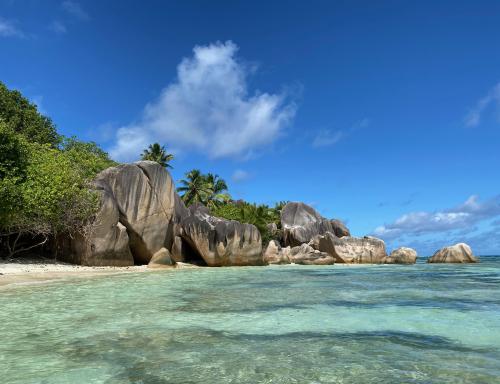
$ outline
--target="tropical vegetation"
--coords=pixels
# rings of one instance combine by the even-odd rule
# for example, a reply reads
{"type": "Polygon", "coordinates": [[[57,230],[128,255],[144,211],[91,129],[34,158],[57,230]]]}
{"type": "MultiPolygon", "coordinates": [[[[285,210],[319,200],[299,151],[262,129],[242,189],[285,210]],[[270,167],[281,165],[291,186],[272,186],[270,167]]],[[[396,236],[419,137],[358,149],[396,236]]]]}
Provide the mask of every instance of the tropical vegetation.
{"type": "Polygon", "coordinates": [[[142,152],[141,159],[146,160],[154,161],[166,168],[174,168],[169,164],[174,158],[174,154],[167,153],[165,146],[161,146],[158,142],[153,144],[149,145],[149,147],[142,152]]]}
{"type": "Polygon", "coordinates": [[[54,241],[58,234],[80,231],[94,214],[98,206],[98,196],[90,190],[89,184],[98,172],[116,163],[110,160],[107,154],[94,143],[86,143],[73,138],[66,138],[58,134],[51,120],[39,113],[36,106],[25,98],[18,92],[9,90],[0,82],[0,254],[5,258],[10,258],[21,252],[45,245],[54,245],[54,241]]]}
{"type": "MultiPolygon", "coordinates": [[[[23,252],[34,250],[39,254],[56,248],[56,240],[60,234],[71,236],[77,232],[85,231],[98,208],[99,196],[89,185],[100,171],[117,164],[95,142],[83,142],[74,137],[65,137],[59,134],[51,119],[41,114],[36,105],[14,90],[10,90],[0,81],[0,257],[11,258],[23,252]]],[[[236,201],[231,198],[226,181],[213,173],[203,173],[197,168],[186,173],[177,190],[186,206],[197,203],[206,205],[214,216],[255,225],[261,232],[264,242],[280,236],[280,214],[284,201],[273,207],[253,204],[240,200],[236,201]]],[[[155,161],[166,168],[172,168],[171,163],[174,158],[162,144],[152,143],[141,155],[141,159],[155,161]]]]}

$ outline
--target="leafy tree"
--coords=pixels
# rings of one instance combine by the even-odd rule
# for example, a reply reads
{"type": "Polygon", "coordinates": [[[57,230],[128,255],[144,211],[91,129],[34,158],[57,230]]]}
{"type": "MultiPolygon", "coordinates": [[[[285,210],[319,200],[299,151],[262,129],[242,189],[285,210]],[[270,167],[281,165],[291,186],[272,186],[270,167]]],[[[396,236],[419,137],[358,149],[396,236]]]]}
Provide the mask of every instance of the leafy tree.
{"type": "Polygon", "coordinates": [[[173,168],[169,163],[174,159],[174,155],[166,152],[165,146],[162,146],[158,143],[154,143],[144,150],[141,156],[141,160],[147,160],[154,161],[167,168],[173,168]]]}
{"type": "Polygon", "coordinates": [[[199,169],[193,169],[185,174],[185,179],[180,180],[181,186],[177,188],[178,193],[182,193],[181,198],[187,206],[188,206],[194,203],[200,203],[205,205],[212,193],[211,187],[206,178],[199,169]]]}
{"type": "MultiPolygon", "coordinates": [[[[76,166],[73,154],[52,147],[48,144],[27,143],[28,161],[24,177],[20,182],[14,183],[7,179],[8,184],[17,198],[16,203],[9,202],[7,214],[3,215],[0,227],[3,247],[7,252],[7,257],[12,257],[17,253],[40,246],[59,233],[73,233],[80,230],[94,213],[98,206],[98,197],[89,187],[90,177],[83,162],[76,166]]],[[[2,179],[3,185],[6,179],[2,179]]]]}
{"type": "Polygon", "coordinates": [[[18,189],[18,185],[25,180],[28,161],[28,145],[25,139],[21,136],[15,133],[13,129],[0,120],[0,229],[10,218],[21,205],[21,201],[18,189]]]}
{"type": "Polygon", "coordinates": [[[79,171],[82,176],[86,178],[92,178],[101,171],[109,167],[115,166],[118,164],[109,158],[109,155],[94,142],[84,142],[79,140],[75,137],[63,138],[61,146],[61,150],[66,153],[66,156],[71,159],[74,166],[79,167],[79,171]]]}
{"type": "Polygon", "coordinates": [[[11,128],[16,132],[22,135],[32,142],[36,142],[42,144],[49,144],[53,147],[56,147],[60,141],[60,136],[57,134],[56,129],[50,118],[46,117],[39,113],[37,106],[21,95],[21,93],[15,90],[10,90],[0,81],[0,118],[11,128]]]}

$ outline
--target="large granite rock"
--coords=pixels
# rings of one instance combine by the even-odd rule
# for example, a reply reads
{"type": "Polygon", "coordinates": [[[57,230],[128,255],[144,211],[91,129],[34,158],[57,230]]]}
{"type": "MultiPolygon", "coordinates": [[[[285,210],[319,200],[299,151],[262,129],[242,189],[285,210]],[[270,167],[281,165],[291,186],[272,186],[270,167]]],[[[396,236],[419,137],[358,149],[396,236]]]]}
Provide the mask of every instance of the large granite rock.
{"type": "Polygon", "coordinates": [[[373,237],[365,237],[361,238],[353,237],[345,237],[339,238],[329,231],[322,235],[316,235],[309,243],[309,245],[320,252],[324,252],[332,256],[336,263],[343,263],[360,264],[364,263],[373,264],[379,264],[384,263],[387,256],[385,247],[385,243],[381,240],[373,237]]]}
{"type": "Polygon", "coordinates": [[[480,261],[473,255],[471,248],[467,244],[463,243],[459,243],[452,246],[446,247],[439,250],[431,257],[426,261],[429,263],[475,263],[480,261]]]}
{"type": "Polygon", "coordinates": [[[289,254],[290,248],[288,247],[284,250],[277,241],[271,240],[268,245],[263,255],[263,260],[264,264],[290,264],[290,260],[288,256],[289,254]]]}
{"type": "Polygon", "coordinates": [[[64,237],[63,241],[69,240],[69,247],[59,255],[60,259],[72,263],[90,266],[129,266],[134,265],[134,259],[129,246],[129,237],[125,226],[119,220],[119,211],[111,193],[107,190],[98,190],[97,192],[100,196],[101,203],[94,222],[87,229],[86,233],[79,233],[71,237],[64,237]]]}
{"type": "Polygon", "coordinates": [[[331,219],[330,222],[332,226],[333,232],[337,237],[351,236],[350,232],[346,225],[341,221],[337,219],[331,219]]]}
{"type": "Polygon", "coordinates": [[[158,252],[155,253],[148,264],[148,268],[167,268],[171,267],[175,265],[175,263],[172,259],[170,252],[165,248],[161,248],[158,252]]]}
{"type": "Polygon", "coordinates": [[[291,263],[309,265],[329,265],[334,264],[335,260],[333,256],[327,253],[316,250],[308,244],[301,244],[300,246],[294,247],[290,249],[284,248],[287,250],[285,255],[287,256],[291,263]]]}
{"type": "Polygon", "coordinates": [[[281,225],[283,232],[283,241],[284,245],[294,247],[309,242],[315,236],[330,232],[339,236],[345,236],[349,234],[349,230],[339,220],[329,220],[323,217],[313,208],[301,202],[290,202],[284,206],[281,212],[281,225]]]}
{"type": "Polygon", "coordinates": [[[121,266],[137,264],[148,264],[155,253],[164,247],[170,250],[174,239],[174,221],[176,198],[175,188],[171,176],[165,169],[155,162],[147,161],[143,161],[131,164],[125,164],[109,168],[101,172],[94,181],[94,187],[101,196],[101,204],[95,220],[84,234],[75,237],[72,246],[74,254],[71,259],[82,265],[104,265],[121,266]]]}
{"type": "Polygon", "coordinates": [[[417,257],[417,253],[414,249],[405,247],[401,247],[391,252],[390,256],[385,259],[385,263],[390,264],[415,264],[417,257]]]}
{"type": "Polygon", "coordinates": [[[302,244],[293,248],[289,247],[282,248],[277,241],[272,240],[267,247],[263,257],[265,264],[288,264],[292,263],[296,264],[313,265],[329,265],[334,264],[334,258],[328,254],[315,249],[307,244],[302,244]]]}
{"type": "Polygon", "coordinates": [[[222,219],[210,215],[208,209],[200,205],[194,205],[189,208],[191,214],[184,218],[180,224],[182,228],[182,239],[187,242],[189,247],[203,258],[208,266],[233,266],[256,265],[263,265],[261,236],[259,231],[254,225],[240,223],[236,221],[222,219]]]}

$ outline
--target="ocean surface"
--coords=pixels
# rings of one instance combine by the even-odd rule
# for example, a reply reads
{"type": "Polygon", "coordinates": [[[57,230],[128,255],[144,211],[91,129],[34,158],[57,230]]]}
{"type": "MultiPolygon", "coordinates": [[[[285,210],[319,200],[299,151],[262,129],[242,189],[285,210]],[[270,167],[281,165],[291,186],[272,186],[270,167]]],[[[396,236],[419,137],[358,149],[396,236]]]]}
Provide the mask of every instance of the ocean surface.
{"type": "Polygon", "coordinates": [[[483,257],[478,265],[429,265],[420,261],[414,266],[388,265],[360,266],[291,266],[195,269],[109,276],[90,279],[22,287],[0,291],[0,380],[1,384],[20,383],[146,383],[150,384],[179,383],[426,383],[500,383],[500,257],[483,257]]]}

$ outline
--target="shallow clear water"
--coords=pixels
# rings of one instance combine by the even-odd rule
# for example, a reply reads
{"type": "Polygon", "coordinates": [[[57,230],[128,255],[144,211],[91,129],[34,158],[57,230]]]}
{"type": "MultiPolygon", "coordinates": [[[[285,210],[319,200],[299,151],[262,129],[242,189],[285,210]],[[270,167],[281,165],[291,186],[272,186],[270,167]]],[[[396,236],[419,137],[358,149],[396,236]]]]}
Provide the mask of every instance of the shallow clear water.
{"type": "Polygon", "coordinates": [[[500,383],[500,257],[484,257],[479,265],[429,265],[422,263],[412,266],[296,266],[196,269],[111,276],[19,288],[0,291],[0,383],[11,383],[342,383],[500,383]]]}

